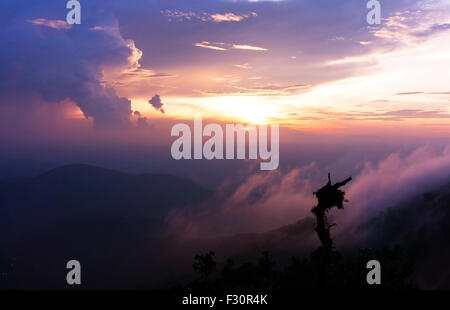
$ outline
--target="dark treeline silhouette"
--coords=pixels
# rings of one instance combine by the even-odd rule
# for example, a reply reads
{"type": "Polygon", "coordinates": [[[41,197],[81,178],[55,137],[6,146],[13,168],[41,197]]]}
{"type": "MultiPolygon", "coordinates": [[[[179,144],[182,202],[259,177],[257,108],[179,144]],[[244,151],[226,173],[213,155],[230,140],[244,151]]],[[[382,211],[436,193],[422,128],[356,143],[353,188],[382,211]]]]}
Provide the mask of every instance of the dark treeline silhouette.
{"type": "Polygon", "coordinates": [[[399,246],[377,250],[367,249],[361,249],[352,257],[344,259],[340,252],[336,251],[333,246],[333,241],[330,235],[330,229],[337,224],[328,223],[327,214],[333,207],[344,209],[345,193],[341,188],[353,179],[351,177],[341,182],[332,185],[330,174],[328,174],[328,183],[314,194],[319,202],[311,211],[316,217],[316,230],[321,246],[311,254],[309,258],[300,259],[295,256],[292,257],[290,264],[279,267],[268,251],[264,251],[259,259],[255,262],[247,262],[236,266],[232,258],[227,259],[220,268],[214,259],[215,253],[211,251],[202,255],[196,255],[193,265],[194,270],[198,276],[197,279],[186,285],[176,287],[175,289],[239,289],[243,290],[260,289],[321,289],[325,288],[336,289],[362,289],[366,288],[383,289],[419,289],[418,285],[412,280],[413,268],[413,262],[403,249],[399,246]],[[369,271],[366,267],[367,262],[376,259],[382,264],[382,281],[380,285],[368,285],[366,278],[369,271]]]}

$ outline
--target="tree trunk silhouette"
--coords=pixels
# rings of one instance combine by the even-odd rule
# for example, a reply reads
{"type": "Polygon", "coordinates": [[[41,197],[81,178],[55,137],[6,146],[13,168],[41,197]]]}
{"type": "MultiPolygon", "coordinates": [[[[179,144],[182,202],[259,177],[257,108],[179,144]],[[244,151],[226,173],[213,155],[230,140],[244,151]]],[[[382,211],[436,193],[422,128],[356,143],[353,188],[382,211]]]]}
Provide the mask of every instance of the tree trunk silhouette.
{"type": "Polygon", "coordinates": [[[327,214],[333,207],[337,207],[339,209],[343,209],[343,204],[345,200],[345,192],[339,189],[353,179],[350,177],[343,181],[332,185],[330,173],[328,173],[328,183],[313,194],[318,198],[318,205],[311,210],[316,217],[316,231],[322,246],[316,251],[318,258],[320,271],[319,280],[319,285],[322,287],[326,286],[329,273],[330,263],[333,246],[333,241],[330,235],[330,229],[337,224],[329,224],[327,220],[327,214]]]}

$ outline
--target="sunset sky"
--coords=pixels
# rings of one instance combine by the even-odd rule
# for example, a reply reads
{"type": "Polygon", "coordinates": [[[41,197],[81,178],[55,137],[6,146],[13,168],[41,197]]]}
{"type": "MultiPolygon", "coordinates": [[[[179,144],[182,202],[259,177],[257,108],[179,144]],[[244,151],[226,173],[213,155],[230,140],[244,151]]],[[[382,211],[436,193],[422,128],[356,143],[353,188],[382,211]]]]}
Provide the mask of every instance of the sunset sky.
{"type": "Polygon", "coordinates": [[[294,292],[298,301],[297,289],[321,288],[369,288],[371,262],[382,264],[383,289],[450,288],[450,228],[450,0],[0,0],[0,289],[93,289],[167,289],[178,297],[162,294],[165,302],[181,303],[178,291],[191,295],[206,289],[212,292],[261,289],[270,293],[294,292]],[[370,23],[368,1],[381,3],[381,23],[370,23]],[[81,3],[80,23],[70,22],[72,3],[81,3]],[[72,283],[76,261],[83,268],[82,282],[72,283]]]}
{"type": "MultiPolygon", "coordinates": [[[[147,160],[144,150],[160,152],[152,158],[168,156],[171,124],[182,121],[189,121],[198,116],[217,122],[280,123],[282,151],[301,141],[303,164],[321,158],[324,145],[335,145],[337,134],[350,145],[365,143],[359,147],[371,154],[396,151],[392,146],[420,139],[423,143],[448,138],[450,122],[450,0],[411,1],[381,1],[382,20],[380,25],[368,26],[366,0],[329,1],[276,0],[270,1],[244,0],[82,1],[82,21],[80,25],[70,25],[65,21],[67,12],[64,1],[5,1],[0,3],[1,32],[0,49],[0,138],[4,147],[3,157],[28,157],[32,153],[44,158],[49,154],[58,154],[58,160],[88,161],[100,154],[116,154],[112,162],[126,161],[123,155],[132,143],[140,146],[139,155],[127,153],[129,161],[147,160]],[[386,137],[399,139],[379,146],[386,137]]],[[[285,160],[300,156],[295,150],[285,152],[285,160]]]]}
{"type": "Polygon", "coordinates": [[[201,114],[209,117],[230,118],[248,122],[271,121],[302,129],[343,128],[376,128],[380,125],[398,127],[400,122],[404,126],[443,128],[448,126],[449,108],[448,70],[450,61],[449,46],[450,11],[448,1],[393,1],[382,3],[383,23],[375,28],[366,24],[364,1],[342,1],[330,3],[325,1],[240,1],[204,2],[204,6],[194,1],[188,5],[172,6],[171,2],[157,12],[149,13],[151,22],[137,19],[130,23],[124,22],[123,32],[126,37],[133,37],[137,48],[142,51],[141,68],[152,69],[154,79],[142,79],[132,87],[127,81],[136,81],[138,75],[123,77],[124,86],[117,89],[120,93],[133,99],[133,107],[149,114],[152,110],[145,100],[153,93],[158,93],[165,98],[167,117],[183,117],[201,114]],[[146,30],[138,31],[142,24],[149,25],[146,30]]]}

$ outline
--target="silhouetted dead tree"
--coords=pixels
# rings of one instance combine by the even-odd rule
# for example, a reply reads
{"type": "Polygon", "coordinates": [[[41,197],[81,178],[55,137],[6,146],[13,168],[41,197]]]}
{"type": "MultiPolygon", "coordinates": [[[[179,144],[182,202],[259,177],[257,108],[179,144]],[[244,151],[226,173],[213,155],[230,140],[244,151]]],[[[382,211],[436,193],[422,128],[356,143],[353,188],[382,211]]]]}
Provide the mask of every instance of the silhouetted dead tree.
{"type": "Polygon", "coordinates": [[[339,189],[353,179],[350,177],[343,181],[332,185],[331,180],[330,173],[328,173],[328,183],[313,194],[318,198],[318,205],[311,210],[316,217],[316,231],[321,242],[321,246],[317,252],[320,256],[321,267],[322,271],[321,281],[323,285],[328,274],[328,270],[330,262],[331,253],[333,248],[333,242],[330,236],[330,228],[337,224],[329,224],[327,220],[327,214],[333,207],[337,207],[339,209],[343,209],[343,204],[345,200],[345,192],[339,189]]]}

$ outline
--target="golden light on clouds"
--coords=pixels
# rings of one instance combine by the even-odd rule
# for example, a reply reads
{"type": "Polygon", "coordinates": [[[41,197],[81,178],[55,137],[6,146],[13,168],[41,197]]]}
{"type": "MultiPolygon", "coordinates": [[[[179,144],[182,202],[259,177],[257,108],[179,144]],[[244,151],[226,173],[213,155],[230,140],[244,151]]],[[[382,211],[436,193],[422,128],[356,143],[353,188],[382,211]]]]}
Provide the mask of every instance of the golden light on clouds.
{"type": "Polygon", "coordinates": [[[195,42],[194,46],[218,51],[238,50],[259,51],[268,51],[268,49],[263,47],[255,46],[247,44],[233,44],[221,42],[215,42],[204,41],[196,43],[195,42]]]}
{"type": "MultiPolygon", "coordinates": [[[[445,31],[447,19],[431,19],[410,28],[407,23],[408,19],[416,19],[417,12],[406,12],[392,17],[378,30],[366,29],[373,36],[362,40],[349,37],[348,41],[364,47],[364,53],[336,54],[336,58],[328,58],[305,69],[297,59],[298,50],[289,50],[281,54],[269,44],[264,48],[252,40],[241,42],[192,41],[187,44],[210,50],[201,52],[220,57],[221,61],[199,66],[179,65],[164,69],[172,74],[160,74],[134,66],[134,71],[127,72],[127,79],[117,89],[124,90],[123,95],[132,99],[133,109],[141,112],[145,116],[161,117],[146,101],[158,92],[165,104],[166,118],[189,118],[200,117],[256,124],[268,122],[299,128],[372,128],[372,124],[406,125],[417,126],[434,123],[448,124],[449,96],[448,81],[450,74],[446,68],[450,67],[450,33],[445,31]],[[351,68],[348,73],[328,79],[314,80],[314,70],[323,75],[333,72],[345,71],[351,68]],[[126,89],[127,83],[139,76],[139,94],[132,88],[126,89]],[[381,39],[400,43],[394,48],[387,48],[376,41],[381,39]],[[431,27],[430,22],[441,22],[439,27],[431,27]],[[272,66],[274,70],[267,72],[272,66]]],[[[214,17],[220,19],[238,20],[238,15],[223,14],[214,17]]],[[[142,55],[137,50],[130,59],[130,63],[138,64],[142,55]]],[[[341,36],[331,41],[345,41],[341,36]]]]}
{"type": "MultiPolygon", "coordinates": [[[[272,119],[280,115],[282,105],[278,105],[272,104],[268,98],[256,96],[218,96],[214,97],[169,98],[165,98],[166,117],[185,119],[198,117],[216,119],[220,121],[231,121],[235,122],[256,124],[267,123],[272,123],[272,119]]],[[[156,116],[157,114],[151,106],[143,99],[132,100],[132,106],[134,110],[139,110],[144,116],[156,116]]]]}

